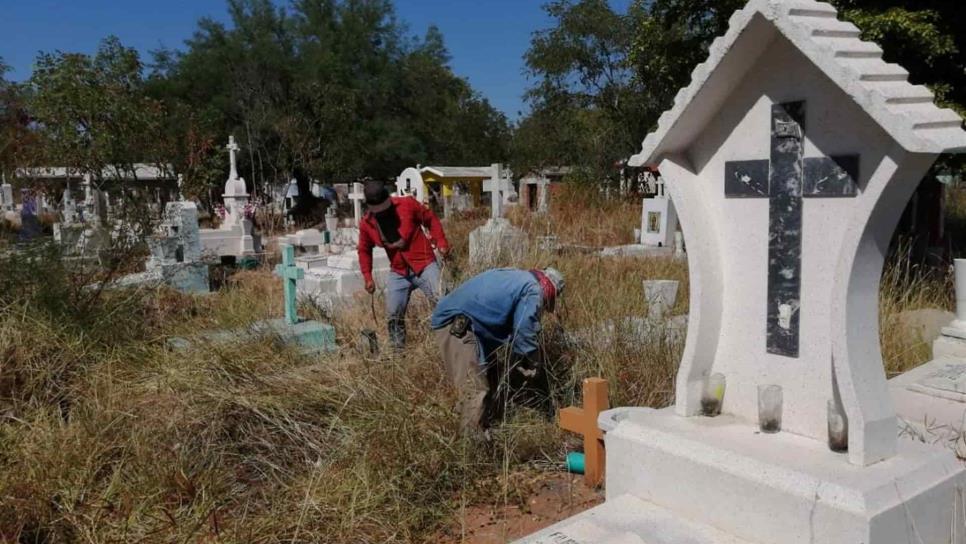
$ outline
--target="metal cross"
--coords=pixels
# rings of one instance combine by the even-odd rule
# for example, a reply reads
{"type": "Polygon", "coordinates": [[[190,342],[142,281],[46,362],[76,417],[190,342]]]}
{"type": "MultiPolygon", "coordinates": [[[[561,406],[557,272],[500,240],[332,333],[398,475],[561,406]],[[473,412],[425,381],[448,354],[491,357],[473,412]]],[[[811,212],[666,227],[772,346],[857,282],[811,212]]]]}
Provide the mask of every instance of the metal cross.
{"type": "Polygon", "coordinates": [[[770,203],[767,308],[767,353],[798,358],[799,346],[803,197],[855,197],[858,192],[859,155],[812,158],[804,158],[805,101],[772,105],[771,138],[771,160],[736,161],[725,163],[725,198],[768,198],[770,203]]]}
{"type": "Polygon", "coordinates": [[[304,278],[304,270],[296,266],[295,261],[295,250],[293,246],[289,245],[282,245],[283,263],[276,266],[275,273],[283,279],[284,285],[285,313],[285,319],[288,324],[293,325],[297,324],[299,320],[297,313],[297,281],[304,278]]]}

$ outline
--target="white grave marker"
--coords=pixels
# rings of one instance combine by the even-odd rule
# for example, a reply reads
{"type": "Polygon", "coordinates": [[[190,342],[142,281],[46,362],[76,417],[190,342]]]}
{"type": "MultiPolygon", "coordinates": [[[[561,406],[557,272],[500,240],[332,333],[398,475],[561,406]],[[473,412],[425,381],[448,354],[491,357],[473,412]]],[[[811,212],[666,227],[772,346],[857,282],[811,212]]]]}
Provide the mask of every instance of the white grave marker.
{"type": "MultiPolygon", "coordinates": [[[[904,206],[939,154],[966,151],[966,135],[958,114],[934,106],[930,90],[907,83],[907,71],[882,60],[879,46],[859,39],[860,31],[851,23],[839,21],[833,6],[812,0],[752,0],[731,18],[729,32],[711,45],[708,61],[699,66],[629,165],[657,164],[679,214],[689,253],[690,297],[689,327],[678,374],[674,408],[659,411],[619,409],[601,414],[600,423],[606,428],[608,504],[626,494],[662,508],[661,522],[638,524],[645,541],[659,541],[674,528],[683,530],[688,522],[718,528],[746,542],[865,544],[945,544],[965,539],[962,500],[966,471],[950,453],[898,439],[898,427],[879,348],[878,309],[879,282],[890,239],[904,206]],[[759,389],[780,386],[781,431],[770,435],[759,431],[759,389]],[[722,374],[727,380],[720,417],[701,417],[703,395],[711,375],[722,374]],[[848,454],[830,449],[829,425],[842,410],[847,422],[848,454]]],[[[761,430],[776,430],[767,420],[761,430]]]]}
{"type": "Polygon", "coordinates": [[[364,187],[362,183],[353,183],[353,192],[349,194],[349,198],[353,201],[353,219],[355,227],[359,227],[363,216],[362,205],[365,199],[364,191],[364,187]]]}

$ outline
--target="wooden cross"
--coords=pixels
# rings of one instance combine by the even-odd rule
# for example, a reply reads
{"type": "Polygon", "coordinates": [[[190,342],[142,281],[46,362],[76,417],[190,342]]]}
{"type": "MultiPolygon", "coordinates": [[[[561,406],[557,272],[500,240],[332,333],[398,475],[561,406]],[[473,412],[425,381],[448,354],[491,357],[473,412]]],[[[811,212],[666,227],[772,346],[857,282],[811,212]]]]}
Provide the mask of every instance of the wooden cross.
{"type": "Polygon", "coordinates": [[[796,358],[799,354],[799,317],[801,287],[803,198],[854,197],[858,194],[858,177],[859,157],[855,155],[832,157],[804,158],[806,102],[791,102],[772,106],[770,160],[731,161],[725,164],[725,198],[768,198],[770,203],[767,308],[767,353],[796,358]]]}
{"type": "Polygon", "coordinates": [[[606,380],[599,378],[590,378],[583,381],[583,408],[571,407],[562,409],[559,415],[560,425],[563,429],[582,435],[584,439],[585,469],[584,474],[586,484],[594,488],[603,482],[605,466],[604,436],[597,423],[599,414],[609,408],[608,385],[606,380]]]}
{"type": "Polygon", "coordinates": [[[304,270],[296,266],[295,261],[295,250],[293,246],[289,245],[282,245],[283,264],[277,265],[275,270],[276,274],[282,278],[284,283],[285,313],[285,319],[288,324],[293,325],[297,324],[299,320],[297,313],[297,281],[304,278],[304,270]]]}

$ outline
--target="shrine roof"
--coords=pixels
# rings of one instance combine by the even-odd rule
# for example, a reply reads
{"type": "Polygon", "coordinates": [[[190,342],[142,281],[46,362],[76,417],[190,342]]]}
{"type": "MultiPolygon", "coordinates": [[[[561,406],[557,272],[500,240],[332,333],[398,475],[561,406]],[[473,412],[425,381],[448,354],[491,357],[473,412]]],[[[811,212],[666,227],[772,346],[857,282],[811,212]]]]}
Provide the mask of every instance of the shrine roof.
{"type": "Polygon", "coordinates": [[[927,88],[909,83],[907,71],[899,65],[884,62],[880,46],[860,39],[860,30],[851,23],[839,20],[837,10],[827,3],[810,0],[752,0],[731,17],[727,33],[714,41],[710,48],[708,59],[693,70],[691,83],[676,95],[673,106],[660,117],[657,128],[643,142],[641,152],[630,158],[629,165],[634,166],[659,162],[664,155],[681,151],[707,125],[744,75],[754,66],[758,58],[772,42],[765,34],[776,32],[783,36],[851,98],[868,115],[907,151],[918,153],[966,153],[966,133],[963,129],[963,120],[956,112],[935,106],[933,93],[927,88]]]}

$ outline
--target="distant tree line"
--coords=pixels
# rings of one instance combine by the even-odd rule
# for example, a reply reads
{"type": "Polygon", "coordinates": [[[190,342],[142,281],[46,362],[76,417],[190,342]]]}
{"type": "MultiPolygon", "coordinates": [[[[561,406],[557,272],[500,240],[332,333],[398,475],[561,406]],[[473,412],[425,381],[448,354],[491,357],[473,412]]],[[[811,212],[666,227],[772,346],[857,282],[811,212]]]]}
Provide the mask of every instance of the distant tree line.
{"type": "Polygon", "coordinates": [[[508,119],[448,67],[449,56],[440,31],[431,26],[423,38],[410,37],[397,20],[391,0],[296,0],[283,9],[266,0],[227,0],[231,25],[204,18],[182,49],[154,51],[147,62],[113,36],[105,39],[95,55],[59,52],[43,53],[37,58],[32,76],[19,85],[2,78],[7,69],[0,60],[0,169],[8,173],[20,166],[41,165],[68,166],[99,180],[107,165],[123,171],[139,162],[170,164],[186,178],[186,192],[200,196],[224,182],[227,164],[223,149],[229,134],[234,134],[243,148],[238,168],[255,189],[294,177],[346,182],[365,176],[387,178],[416,163],[486,164],[506,159],[511,134],[508,119]]]}
{"type": "MultiPolygon", "coordinates": [[[[615,163],[639,151],[644,136],[655,127],[660,114],[671,106],[677,91],[688,84],[694,67],[705,60],[711,42],[726,31],[731,14],[745,5],[745,0],[633,0],[626,12],[616,11],[607,0],[552,0],[544,6],[555,25],[535,34],[525,60],[534,82],[525,95],[532,112],[517,125],[512,147],[513,162],[525,169],[564,164],[578,166],[588,179],[599,180],[613,172],[615,163]]],[[[961,24],[966,16],[966,2],[942,0],[831,0],[844,18],[855,23],[863,32],[863,39],[877,42],[884,50],[885,61],[899,63],[910,71],[910,81],[931,87],[941,104],[966,114],[966,28],[961,24]]],[[[938,167],[949,167],[949,160],[938,167]]]]}
{"type": "MultiPolygon", "coordinates": [[[[365,176],[388,178],[416,163],[485,164],[508,159],[517,173],[549,166],[574,166],[578,176],[597,181],[613,174],[615,164],[633,154],[681,87],[688,83],[694,66],[705,59],[711,41],[726,30],[729,17],[745,0],[633,0],[625,12],[616,11],[607,0],[551,0],[544,6],[554,24],[534,33],[525,60],[532,83],[525,93],[528,109],[514,126],[448,66],[449,56],[439,29],[431,27],[422,38],[411,37],[397,20],[392,0],[294,0],[283,9],[266,0],[228,0],[229,26],[204,18],[182,49],[154,51],[148,61],[110,36],[94,55],[58,52],[40,54],[30,80],[17,84],[4,79],[7,68],[0,58],[0,171],[35,164],[68,166],[98,178],[108,164],[122,170],[136,162],[170,164],[185,176],[188,194],[201,196],[224,181],[226,167],[222,149],[229,133],[243,145],[240,170],[254,188],[296,177],[301,180],[350,181],[365,176]]],[[[887,61],[900,63],[910,71],[912,82],[930,86],[942,104],[966,113],[966,2],[939,0],[831,0],[845,16],[883,47],[887,61]]]]}

